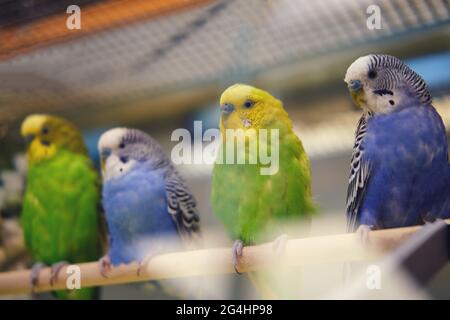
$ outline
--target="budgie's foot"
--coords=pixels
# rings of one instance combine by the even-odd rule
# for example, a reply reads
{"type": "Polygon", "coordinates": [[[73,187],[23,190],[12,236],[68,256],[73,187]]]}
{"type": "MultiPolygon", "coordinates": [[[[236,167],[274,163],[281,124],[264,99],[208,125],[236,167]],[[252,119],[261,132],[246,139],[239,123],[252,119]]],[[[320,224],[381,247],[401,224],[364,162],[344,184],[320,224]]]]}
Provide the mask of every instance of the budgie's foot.
{"type": "Polygon", "coordinates": [[[423,219],[422,220],[424,224],[430,224],[435,222],[439,220],[440,220],[442,219],[432,217],[430,216],[425,216],[421,218],[423,219]]]}
{"type": "Polygon", "coordinates": [[[282,234],[274,240],[273,245],[273,249],[276,255],[278,256],[282,256],[284,253],[286,248],[288,237],[286,234],[282,234]]]}
{"type": "Polygon", "coordinates": [[[145,256],[143,260],[139,262],[139,265],[137,270],[137,274],[139,277],[147,264],[151,259],[153,256],[151,255],[145,256]]]}
{"type": "Polygon", "coordinates": [[[33,292],[34,290],[34,288],[38,285],[39,281],[39,275],[41,271],[45,266],[46,265],[40,262],[38,262],[32,265],[30,276],[30,286],[33,292]]]}
{"type": "Polygon", "coordinates": [[[241,240],[237,240],[233,243],[232,250],[232,260],[235,271],[237,274],[241,274],[238,270],[237,265],[238,267],[239,261],[239,260],[242,256],[243,250],[243,243],[241,240]]]}
{"type": "Polygon", "coordinates": [[[363,246],[368,246],[370,242],[369,236],[369,232],[373,230],[375,228],[372,226],[366,225],[362,224],[364,225],[360,225],[356,231],[356,233],[361,242],[363,246]]]}
{"type": "Polygon", "coordinates": [[[108,278],[108,273],[111,271],[112,265],[109,255],[104,255],[99,261],[99,266],[101,275],[106,278],[108,278]]]}
{"type": "Polygon", "coordinates": [[[63,267],[68,265],[69,263],[65,261],[62,261],[54,264],[52,264],[51,268],[50,285],[53,286],[58,280],[59,273],[63,267]]]}

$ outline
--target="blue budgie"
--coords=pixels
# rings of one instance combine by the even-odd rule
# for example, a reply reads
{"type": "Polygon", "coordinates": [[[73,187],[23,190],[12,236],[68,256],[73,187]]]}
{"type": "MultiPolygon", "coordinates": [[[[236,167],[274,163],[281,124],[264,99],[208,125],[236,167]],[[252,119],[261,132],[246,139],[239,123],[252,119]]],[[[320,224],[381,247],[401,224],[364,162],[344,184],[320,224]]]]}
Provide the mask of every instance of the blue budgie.
{"type": "Polygon", "coordinates": [[[99,141],[99,148],[103,178],[103,202],[110,238],[109,253],[102,258],[100,263],[102,274],[106,274],[111,265],[125,264],[136,261],[142,263],[152,256],[168,249],[170,243],[171,248],[180,246],[184,248],[198,245],[199,235],[199,219],[195,200],[171,162],[157,142],[147,134],[136,129],[117,128],[104,132],[99,141]]]}
{"type": "Polygon", "coordinates": [[[363,114],[358,124],[352,157],[347,197],[347,219],[349,231],[359,230],[363,238],[370,229],[376,229],[398,227],[420,224],[438,217],[444,218],[450,216],[450,206],[445,203],[450,194],[450,179],[448,159],[448,149],[445,128],[441,118],[431,103],[431,96],[423,79],[400,60],[392,56],[379,54],[372,54],[358,58],[348,69],[345,78],[352,97],[356,104],[363,109],[363,114]]]}

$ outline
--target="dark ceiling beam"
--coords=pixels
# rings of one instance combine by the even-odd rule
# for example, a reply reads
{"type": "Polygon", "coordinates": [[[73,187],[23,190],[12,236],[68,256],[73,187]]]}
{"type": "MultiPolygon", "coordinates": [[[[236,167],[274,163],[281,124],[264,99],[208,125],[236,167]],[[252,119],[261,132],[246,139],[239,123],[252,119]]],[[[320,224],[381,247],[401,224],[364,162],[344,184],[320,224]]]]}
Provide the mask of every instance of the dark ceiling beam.
{"type": "Polygon", "coordinates": [[[74,39],[101,31],[121,26],[138,21],[150,19],[173,13],[212,2],[212,0],[155,0],[151,1],[147,0],[107,0],[96,4],[92,4],[85,7],[81,7],[81,29],[77,30],[69,30],[66,26],[68,15],[65,10],[59,14],[51,15],[45,18],[23,25],[0,28],[0,60],[4,60],[13,57],[13,56],[57,43],[74,39]]]}

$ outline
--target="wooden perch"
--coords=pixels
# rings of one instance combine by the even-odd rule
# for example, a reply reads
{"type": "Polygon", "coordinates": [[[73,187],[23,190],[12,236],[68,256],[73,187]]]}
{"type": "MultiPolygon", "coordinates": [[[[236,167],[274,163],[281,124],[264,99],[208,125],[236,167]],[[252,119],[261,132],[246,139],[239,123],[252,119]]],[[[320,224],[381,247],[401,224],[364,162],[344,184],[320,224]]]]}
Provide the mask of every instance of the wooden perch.
{"type": "MultiPolygon", "coordinates": [[[[252,271],[276,266],[279,262],[286,266],[295,266],[350,261],[359,261],[378,258],[382,254],[392,250],[421,228],[421,225],[403,228],[379,230],[369,233],[370,248],[364,248],[356,234],[343,234],[309,238],[289,240],[286,245],[286,251],[282,257],[276,256],[271,243],[254,246],[245,247],[238,269],[242,272],[252,271]]],[[[142,267],[140,275],[137,274],[138,264],[121,265],[110,272],[107,279],[100,274],[98,262],[83,263],[78,265],[81,271],[81,287],[100,286],[152,280],[169,279],[193,276],[198,276],[233,273],[235,272],[231,262],[231,248],[217,248],[164,254],[155,256],[142,267]]],[[[0,273],[0,295],[11,295],[31,292],[30,285],[30,270],[0,273]]],[[[49,282],[50,276],[50,268],[43,269],[40,274],[39,282],[34,292],[51,291],[57,289],[65,289],[67,276],[66,272],[67,266],[61,269],[59,278],[52,287],[49,282]]],[[[450,219],[445,221],[450,224],[450,219]]]]}

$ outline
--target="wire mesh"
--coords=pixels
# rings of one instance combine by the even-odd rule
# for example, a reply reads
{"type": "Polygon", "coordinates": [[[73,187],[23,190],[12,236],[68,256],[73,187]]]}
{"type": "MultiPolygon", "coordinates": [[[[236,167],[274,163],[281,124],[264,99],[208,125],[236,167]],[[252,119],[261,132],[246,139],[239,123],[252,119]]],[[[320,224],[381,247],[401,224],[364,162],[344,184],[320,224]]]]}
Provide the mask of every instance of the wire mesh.
{"type": "MultiPolygon", "coordinates": [[[[450,9],[448,0],[415,1],[411,0],[381,1],[365,0],[319,0],[315,1],[297,0],[264,1],[258,0],[231,0],[227,1],[213,1],[207,4],[162,17],[138,22],[119,28],[108,30],[18,55],[0,62],[0,77],[3,83],[0,89],[0,110],[19,115],[25,114],[36,108],[73,108],[83,106],[106,108],[112,103],[124,102],[130,99],[147,98],[162,92],[168,92],[201,84],[212,83],[253,76],[272,67],[351,47],[357,44],[373,42],[446,24],[450,21],[450,9]],[[367,7],[374,4],[380,6],[382,17],[382,27],[378,30],[370,30],[366,27],[367,7]]],[[[21,14],[14,14],[14,19],[0,22],[26,25],[30,21],[26,15],[20,20],[21,14]]],[[[4,0],[1,7],[11,14],[16,6],[4,0]]],[[[38,1],[39,6],[50,6],[50,2],[38,1]]],[[[111,15],[115,12],[104,12],[111,15]]],[[[38,12],[48,12],[42,9],[38,12]]]]}

